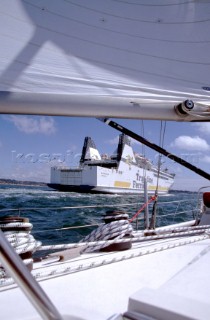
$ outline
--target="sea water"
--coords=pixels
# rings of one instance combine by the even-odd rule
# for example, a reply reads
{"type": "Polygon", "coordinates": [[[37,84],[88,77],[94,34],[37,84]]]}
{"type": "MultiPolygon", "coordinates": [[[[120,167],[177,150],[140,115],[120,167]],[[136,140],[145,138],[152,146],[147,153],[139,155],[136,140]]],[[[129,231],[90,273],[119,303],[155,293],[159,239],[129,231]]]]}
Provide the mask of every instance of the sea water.
{"type": "MultiPolygon", "coordinates": [[[[120,210],[128,213],[130,218],[134,216],[144,204],[144,197],[141,195],[118,195],[88,194],[72,193],[55,191],[47,187],[39,186],[1,185],[0,188],[0,217],[11,216],[16,216],[27,217],[33,225],[32,233],[36,240],[40,240],[43,245],[78,242],[85,236],[103,222],[103,218],[108,210],[120,210]]],[[[166,225],[194,219],[197,213],[198,205],[197,193],[171,191],[168,195],[158,197],[157,210],[156,226],[166,225]]],[[[134,228],[144,229],[144,209],[138,214],[138,220],[133,223],[134,228]]],[[[153,209],[153,200],[149,205],[150,216],[153,209]]]]}

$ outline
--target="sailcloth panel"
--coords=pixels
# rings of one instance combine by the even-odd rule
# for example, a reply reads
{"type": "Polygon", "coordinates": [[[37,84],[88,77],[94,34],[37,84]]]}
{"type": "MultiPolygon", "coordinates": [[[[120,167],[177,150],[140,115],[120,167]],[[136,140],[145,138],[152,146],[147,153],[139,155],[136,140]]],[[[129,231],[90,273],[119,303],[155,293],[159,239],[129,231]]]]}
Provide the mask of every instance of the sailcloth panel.
{"type": "Polygon", "coordinates": [[[131,97],[147,99],[168,100],[187,98],[210,101],[210,1],[158,0],[58,0],[2,0],[0,8],[0,91],[77,95],[86,95],[102,97],[131,97]]]}

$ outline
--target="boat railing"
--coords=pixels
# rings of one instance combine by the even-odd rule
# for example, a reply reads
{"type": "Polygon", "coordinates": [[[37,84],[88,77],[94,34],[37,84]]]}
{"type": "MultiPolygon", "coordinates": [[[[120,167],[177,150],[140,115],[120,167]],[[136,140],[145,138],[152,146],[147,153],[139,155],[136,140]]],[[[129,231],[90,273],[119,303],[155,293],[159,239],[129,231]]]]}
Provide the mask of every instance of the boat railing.
{"type": "Polygon", "coordinates": [[[204,186],[200,188],[199,189],[197,193],[197,200],[198,206],[202,205],[203,201],[203,193],[206,192],[210,192],[210,186],[204,186]]]}
{"type": "MultiPolygon", "coordinates": [[[[125,209],[130,218],[143,206],[144,202],[134,202],[136,203],[108,204],[70,206],[54,207],[56,206],[48,207],[30,207],[9,209],[5,208],[0,210],[0,216],[4,215],[31,216],[33,227],[33,233],[37,234],[59,232],[61,233],[67,231],[75,231],[74,242],[76,237],[79,241],[84,234],[82,230],[87,229],[87,232],[91,231],[103,223],[103,218],[107,210],[113,209],[114,210],[121,210],[125,209]],[[80,215],[76,222],[69,225],[68,218],[68,214],[73,214],[77,217],[78,212],[85,214],[84,224],[79,222],[80,215]],[[46,228],[45,218],[55,222],[51,226],[46,228]],[[41,218],[39,218],[37,222],[35,213],[39,213],[39,211],[43,213],[41,218]],[[94,212],[98,209],[97,215],[92,216],[92,209],[94,212]],[[44,223],[44,227],[40,224],[44,223]],[[47,216],[44,215],[47,211],[47,216]]],[[[157,216],[157,227],[161,225],[167,225],[197,218],[200,212],[200,207],[194,200],[193,204],[188,198],[183,200],[161,201],[158,203],[157,216]]],[[[144,210],[142,210],[135,221],[132,223],[135,230],[143,229],[145,225],[144,218],[144,210]]],[[[149,203],[149,219],[151,215],[153,203],[149,203]]]]}

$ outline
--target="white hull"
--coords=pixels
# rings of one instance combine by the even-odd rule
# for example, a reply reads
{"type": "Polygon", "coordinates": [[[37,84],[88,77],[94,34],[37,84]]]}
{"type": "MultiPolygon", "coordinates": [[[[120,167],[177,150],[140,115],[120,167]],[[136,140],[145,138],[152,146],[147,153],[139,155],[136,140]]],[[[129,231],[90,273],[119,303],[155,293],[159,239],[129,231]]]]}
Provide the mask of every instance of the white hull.
{"type": "MultiPolygon", "coordinates": [[[[52,168],[51,175],[52,179],[49,185],[53,188],[63,191],[87,192],[96,193],[113,193],[122,194],[126,193],[131,194],[135,194],[144,193],[144,171],[136,167],[130,167],[130,171],[128,165],[122,164],[119,168],[119,170],[114,169],[110,169],[98,167],[87,167],[79,172],[73,169],[52,168]],[[54,181],[52,177],[56,175],[60,175],[60,181],[54,181]],[[118,173],[123,166],[125,171],[120,171],[125,173],[123,174],[118,173]],[[77,174],[77,180],[75,183],[75,177],[77,174]]],[[[161,173],[163,178],[159,178],[158,188],[158,192],[162,194],[167,193],[172,185],[174,181],[173,177],[165,173],[161,173]]],[[[145,171],[146,175],[148,193],[152,193],[156,190],[157,184],[157,173],[145,171]]]]}

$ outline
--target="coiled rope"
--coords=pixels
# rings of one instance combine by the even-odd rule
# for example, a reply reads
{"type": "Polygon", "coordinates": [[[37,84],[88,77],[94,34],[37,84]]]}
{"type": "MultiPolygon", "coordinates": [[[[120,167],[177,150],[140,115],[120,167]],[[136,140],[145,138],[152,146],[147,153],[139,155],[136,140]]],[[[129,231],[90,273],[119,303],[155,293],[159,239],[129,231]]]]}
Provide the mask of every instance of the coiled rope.
{"type": "Polygon", "coordinates": [[[110,215],[106,215],[105,220],[106,221],[114,219],[118,220],[103,224],[96,229],[91,232],[90,234],[80,241],[80,243],[83,242],[92,242],[101,241],[101,240],[105,241],[104,243],[96,244],[91,244],[91,243],[84,248],[82,252],[90,252],[94,251],[99,250],[106,247],[107,245],[106,240],[114,239],[115,241],[123,238],[126,236],[131,237],[133,232],[133,229],[131,225],[128,220],[128,214],[122,213],[124,214],[110,215]]]}
{"type": "MultiPolygon", "coordinates": [[[[42,243],[40,241],[36,241],[30,233],[33,227],[32,223],[26,222],[19,222],[22,221],[27,221],[28,219],[16,217],[10,217],[1,219],[0,228],[4,233],[7,240],[14,249],[16,253],[20,255],[25,265],[32,269],[33,260],[32,257],[32,253],[36,251],[37,249],[41,247],[42,243]]],[[[7,275],[2,265],[0,263],[0,278],[7,275]]]]}

